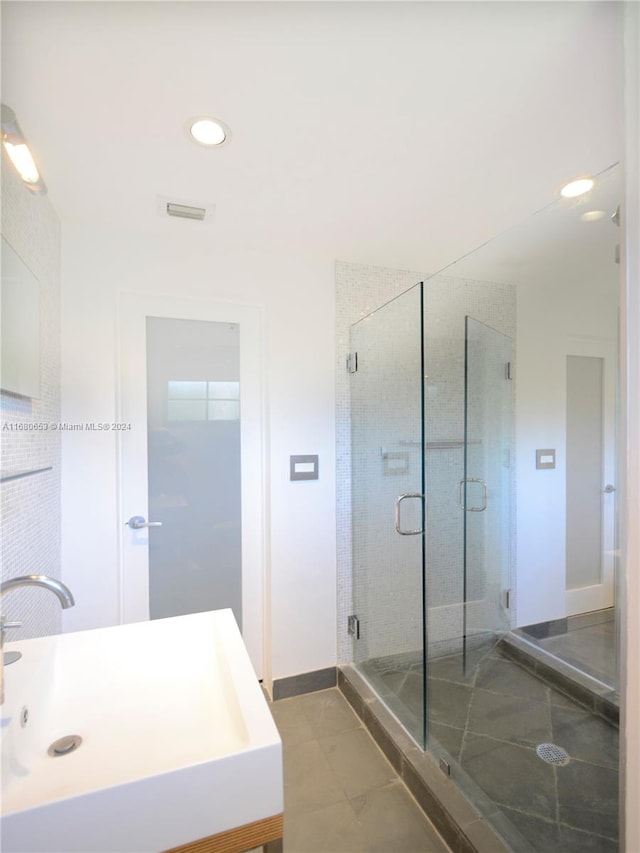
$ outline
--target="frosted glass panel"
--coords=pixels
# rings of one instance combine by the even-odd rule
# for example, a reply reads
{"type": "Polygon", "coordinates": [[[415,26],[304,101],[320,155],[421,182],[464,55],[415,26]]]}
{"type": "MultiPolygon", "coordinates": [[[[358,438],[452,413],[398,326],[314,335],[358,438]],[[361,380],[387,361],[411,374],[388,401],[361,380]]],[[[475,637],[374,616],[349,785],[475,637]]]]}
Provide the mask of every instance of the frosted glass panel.
{"type": "Polygon", "coordinates": [[[239,420],[239,402],[231,400],[210,400],[208,404],[208,420],[239,420]]]}
{"type": "Polygon", "coordinates": [[[149,519],[163,522],[149,538],[149,578],[151,619],[230,607],[241,627],[242,623],[239,374],[239,328],[237,324],[157,318],[147,318],[147,366],[149,519]]]}
{"type": "Polygon", "coordinates": [[[208,397],[211,399],[235,400],[239,399],[239,382],[215,382],[208,382],[208,397]]]}
{"type": "Polygon", "coordinates": [[[169,421],[190,421],[197,420],[201,421],[207,418],[207,400],[167,400],[167,413],[169,421]]]}
{"type": "Polygon", "coordinates": [[[201,381],[168,381],[168,397],[170,400],[181,399],[205,399],[207,394],[207,382],[201,381]]]}

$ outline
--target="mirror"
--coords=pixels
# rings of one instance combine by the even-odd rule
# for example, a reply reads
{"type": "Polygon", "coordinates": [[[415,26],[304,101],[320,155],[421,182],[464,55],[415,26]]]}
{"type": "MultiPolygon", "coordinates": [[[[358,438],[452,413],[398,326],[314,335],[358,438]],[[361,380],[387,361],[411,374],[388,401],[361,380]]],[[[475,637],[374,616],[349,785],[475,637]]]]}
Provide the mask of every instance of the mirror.
{"type": "Polygon", "coordinates": [[[4,237],[2,237],[1,258],[1,369],[0,387],[3,391],[29,398],[40,398],[40,288],[38,280],[4,237]]]}
{"type": "Polygon", "coordinates": [[[618,361],[619,264],[619,207],[623,194],[623,175],[617,163],[595,176],[595,185],[588,193],[572,199],[561,198],[442,271],[443,278],[512,285],[516,300],[515,358],[513,368],[515,437],[513,472],[516,535],[512,539],[511,625],[524,640],[608,689],[617,689],[615,590],[617,569],[616,456],[618,361]]]}

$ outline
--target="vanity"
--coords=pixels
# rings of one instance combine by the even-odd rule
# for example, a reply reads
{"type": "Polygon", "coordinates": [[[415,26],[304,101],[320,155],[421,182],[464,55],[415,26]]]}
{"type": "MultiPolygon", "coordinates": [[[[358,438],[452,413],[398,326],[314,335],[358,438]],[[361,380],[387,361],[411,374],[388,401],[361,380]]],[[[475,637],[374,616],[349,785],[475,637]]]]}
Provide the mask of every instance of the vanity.
{"type": "Polygon", "coordinates": [[[5,701],[2,707],[2,850],[7,853],[238,853],[264,845],[269,850],[279,850],[283,831],[282,743],[230,609],[7,643],[4,651],[20,650],[22,658],[5,669],[5,701]]]}

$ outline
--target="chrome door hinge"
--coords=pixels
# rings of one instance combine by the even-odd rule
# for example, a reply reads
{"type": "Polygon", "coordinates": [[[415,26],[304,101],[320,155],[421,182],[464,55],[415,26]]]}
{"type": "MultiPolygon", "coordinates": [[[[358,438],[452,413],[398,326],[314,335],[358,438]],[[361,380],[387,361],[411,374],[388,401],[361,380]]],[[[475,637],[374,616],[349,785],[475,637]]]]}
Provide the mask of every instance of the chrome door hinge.
{"type": "Polygon", "coordinates": [[[346,365],[347,365],[347,370],[349,373],[353,373],[357,372],[358,364],[357,352],[353,352],[348,354],[346,365]]]}
{"type": "Polygon", "coordinates": [[[508,380],[513,380],[514,377],[513,372],[513,366],[511,362],[510,361],[506,363],[505,368],[505,378],[508,380]]]}
{"type": "Polygon", "coordinates": [[[348,618],[348,634],[354,637],[354,639],[360,639],[360,625],[358,617],[355,615],[350,615],[348,618]]]}
{"type": "Polygon", "coordinates": [[[510,589],[502,590],[502,597],[503,601],[502,602],[503,607],[506,611],[510,609],[510,589]]]}

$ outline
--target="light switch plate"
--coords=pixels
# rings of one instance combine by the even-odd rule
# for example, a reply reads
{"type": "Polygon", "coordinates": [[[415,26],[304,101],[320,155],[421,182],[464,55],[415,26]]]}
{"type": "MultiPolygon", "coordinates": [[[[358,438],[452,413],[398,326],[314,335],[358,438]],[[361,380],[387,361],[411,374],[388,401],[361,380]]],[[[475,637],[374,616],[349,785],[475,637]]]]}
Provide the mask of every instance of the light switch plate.
{"type": "Polygon", "coordinates": [[[555,449],[536,449],[536,469],[555,469],[556,465],[556,453],[555,449]]]}
{"type": "Polygon", "coordinates": [[[290,481],[309,480],[318,480],[318,455],[290,455],[290,481]]]}

